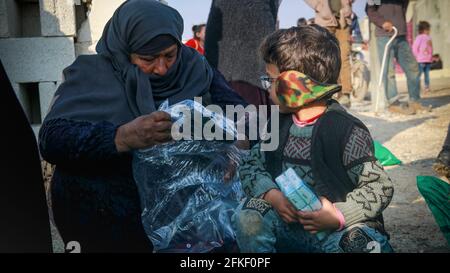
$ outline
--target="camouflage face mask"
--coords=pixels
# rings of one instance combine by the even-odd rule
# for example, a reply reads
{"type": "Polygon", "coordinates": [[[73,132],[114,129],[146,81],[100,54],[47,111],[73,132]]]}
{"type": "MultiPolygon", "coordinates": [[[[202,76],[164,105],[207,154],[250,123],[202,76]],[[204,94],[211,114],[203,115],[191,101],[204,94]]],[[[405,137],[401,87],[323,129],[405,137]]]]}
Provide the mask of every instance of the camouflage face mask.
{"type": "Polygon", "coordinates": [[[275,82],[275,91],[280,103],[289,108],[298,108],[319,100],[323,98],[340,91],[342,87],[337,84],[329,84],[321,83],[312,79],[308,76],[298,71],[289,70],[281,73],[275,82]]]}

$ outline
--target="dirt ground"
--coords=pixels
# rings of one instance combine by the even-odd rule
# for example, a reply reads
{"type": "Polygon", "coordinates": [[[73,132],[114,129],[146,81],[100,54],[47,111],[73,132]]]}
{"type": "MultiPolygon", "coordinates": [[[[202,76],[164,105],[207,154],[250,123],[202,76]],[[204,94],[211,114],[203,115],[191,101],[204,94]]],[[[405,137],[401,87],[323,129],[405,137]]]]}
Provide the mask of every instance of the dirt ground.
{"type": "MultiPolygon", "coordinates": [[[[391,237],[391,243],[396,252],[428,253],[433,252],[450,252],[449,248],[443,235],[440,231],[426,203],[418,191],[416,183],[416,176],[436,176],[431,167],[442,147],[450,120],[450,78],[442,78],[432,81],[432,91],[426,94],[422,93],[423,103],[433,106],[433,111],[429,113],[418,114],[411,116],[392,115],[388,113],[376,115],[370,111],[371,107],[369,102],[354,105],[351,110],[357,116],[367,125],[374,139],[379,141],[404,163],[399,166],[386,167],[386,170],[392,179],[395,187],[394,197],[389,207],[385,210],[384,215],[386,228],[391,237]]],[[[402,95],[402,99],[406,99],[406,87],[404,82],[399,82],[398,86],[402,95]]]]}
{"type": "MultiPolygon", "coordinates": [[[[422,95],[425,104],[430,104],[434,107],[432,112],[409,116],[393,115],[386,113],[376,115],[371,112],[371,103],[367,101],[352,105],[351,112],[363,120],[370,130],[374,139],[379,141],[400,159],[404,163],[399,166],[386,167],[387,171],[394,183],[395,191],[393,200],[384,213],[386,229],[390,233],[392,245],[396,252],[428,253],[439,252],[450,252],[450,250],[427,205],[418,191],[416,184],[416,176],[436,176],[431,167],[435,158],[439,152],[445,138],[450,120],[450,78],[434,80],[432,84],[432,91],[422,95]]],[[[64,252],[64,246],[56,229],[52,225],[52,232],[54,240],[54,252],[64,252]]],[[[399,82],[399,89],[403,99],[406,99],[406,88],[404,82],[399,82]]]]}

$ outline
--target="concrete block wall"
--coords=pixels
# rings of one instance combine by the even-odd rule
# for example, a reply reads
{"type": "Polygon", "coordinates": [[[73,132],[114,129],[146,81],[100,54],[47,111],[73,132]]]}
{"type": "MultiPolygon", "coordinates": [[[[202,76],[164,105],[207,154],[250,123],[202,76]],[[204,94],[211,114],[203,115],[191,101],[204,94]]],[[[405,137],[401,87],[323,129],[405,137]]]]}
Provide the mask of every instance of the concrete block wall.
{"type": "Polygon", "coordinates": [[[0,38],[7,37],[9,37],[9,23],[8,21],[9,17],[7,3],[5,0],[0,0],[0,38]]]}
{"type": "Polygon", "coordinates": [[[21,2],[20,10],[21,14],[20,13],[21,25],[21,32],[20,37],[37,37],[41,36],[41,26],[40,19],[39,2],[36,0],[30,1],[21,2]]]}
{"type": "Polygon", "coordinates": [[[23,85],[16,83],[13,80],[12,82],[12,86],[18,99],[21,104],[24,111],[27,115],[31,112],[30,107],[31,106],[27,103],[28,98],[23,85]]]}
{"type": "Polygon", "coordinates": [[[61,81],[62,77],[62,70],[73,62],[75,58],[74,42],[73,37],[38,37],[34,38],[20,38],[0,39],[0,57],[7,71],[11,81],[18,83],[51,81],[56,82],[61,81]]]}
{"type": "Polygon", "coordinates": [[[75,40],[77,31],[76,26],[75,4],[81,4],[80,0],[0,0],[0,58],[7,72],[17,96],[30,121],[32,127],[35,132],[39,131],[40,123],[45,117],[54,94],[62,80],[62,70],[75,61],[75,40]]]}
{"type": "Polygon", "coordinates": [[[40,18],[42,33],[43,36],[76,36],[75,2],[72,0],[39,0],[40,14],[40,18]]]}
{"type": "Polygon", "coordinates": [[[9,35],[8,16],[6,4],[5,0],[0,0],[0,37],[8,37],[9,35]]]}
{"type": "MultiPolygon", "coordinates": [[[[9,77],[12,82],[19,100],[21,103],[26,113],[30,113],[31,111],[29,90],[24,87],[28,84],[37,84],[40,95],[35,94],[32,98],[39,99],[41,116],[41,121],[43,120],[57,87],[62,80],[62,73],[63,69],[71,64],[75,59],[75,53],[73,37],[39,37],[35,38],[18,38],[0,39],[0,58],[5,67],[9,77]]],[[[39,123],[33,125],[38,125],[39,123]]]]}
{"type": "Polygon", "coordinates": [[[115,11],[125,0],[93,0],[89,7],[89,13],[86,20],[82,23],[80,28],[78,30],[77,34],[76,55],[91,54],[95,54],[95,48],[97,43],[101,37],[103,32],[104,27],[115,11]]]}
{"type": "Polygon", "coordinates": [[[95,47],[102,34],[104,26],[119,5],[126,0],[0,0],[0,57],[16,92],[16,94],[26,113],[34,130],[38,131],[40,123],[45,117],[55,92],[62,80],[62,70],[73,62],[79,54],[95,54],[95,47]],[[36,100],[41,108],[36,111],[36,100]],[[40,115],[35,114],[40,111],[40,115]]]}
{"type": "MultiPolygon", "coordinates": [[[[45,82],[33,83],[38,85],[38,92],[37,97],[39,98],[40,106],[40,117],[42,121],[48,112],[51,103],[54,95],[57,89],[61,82],[45,82]]],[[[13,81],[12,86],[18,99],[21,104],[24,111],[26,115],[30,121],[30,125],[37,136],[41,123],[36,123],[32,122],[31,118],[32,112],[32,107],[29,102],[30,102],[30,97],[29,90],[26,89],[26,87],[29,83],[25,84],[15,83],[13,81]]]]}
{"type": "Polygon", "coordinates": [[[0,0],[0,38],[23,37],[36,37],[41,36],[41,30],[39,4],[38,0],[0,0]]]}

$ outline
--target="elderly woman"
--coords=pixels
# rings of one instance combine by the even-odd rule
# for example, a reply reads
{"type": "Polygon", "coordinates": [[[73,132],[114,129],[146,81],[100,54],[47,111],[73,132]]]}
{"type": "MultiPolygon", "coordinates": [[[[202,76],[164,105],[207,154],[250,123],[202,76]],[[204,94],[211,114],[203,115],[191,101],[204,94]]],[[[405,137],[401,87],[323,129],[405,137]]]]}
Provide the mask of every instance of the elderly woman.
{"type": "Polygon", "coordinates": [[[82,252],[135,252],[152,251],[152,246],[141,225],[139,196],[132,172],[132,150],[160,144],[170,140],[171,119],[167,113],[155,111],[166,98],[171,104],[201,96],[205,104],[215,103],[219,106],[245,104],[243,100],[229,87],[221,74],[211,68],[202,56],[194,50],[183,45],[181,40],[184,21],[175,9],[152,0],[134,0],[126,2],[119,7],[105,27],[103,35],[96,48],[98,54],[78,57],[74,63],[64,70],[65,81],[56,92],[53,105],[42,126],[39,135],[41,153],[44,159],[57,166],[53,176],[51,193],[55,222],[65,243],[76,241],[80,243],[82,252]]]}

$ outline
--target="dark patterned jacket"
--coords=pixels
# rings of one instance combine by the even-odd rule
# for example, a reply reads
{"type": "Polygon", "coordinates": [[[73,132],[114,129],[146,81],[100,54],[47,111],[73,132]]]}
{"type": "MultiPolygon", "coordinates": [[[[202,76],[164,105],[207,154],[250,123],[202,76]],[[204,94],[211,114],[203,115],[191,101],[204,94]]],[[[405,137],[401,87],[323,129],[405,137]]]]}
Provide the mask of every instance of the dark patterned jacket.
{"type": "Polygon", "coordinates": [[[336,102],[332,100],[327,110],[317,121],[312,128],[296,129],[302,131],[310,131],[308,136],[298,137],[292,136],[292,115],[280,115],[280,145],[276,151],[261,151],[259,144],[253,148],[249,157],[245,159],[239,171],[244,190],[249,197],[259,197],[269,190],[278,188],[274,180],[279,174],[290,166],[293,166],[298,175],[308,183],[318,195],[326,197],[340,209],[346,219],[346,226],[363,222],[385,233],[382,215],[382,211],[386,208],[393,196],[393,185],[390,179],[374,156],[373,141],[367,128],[361,121],[349,114],[336,102]]]}

